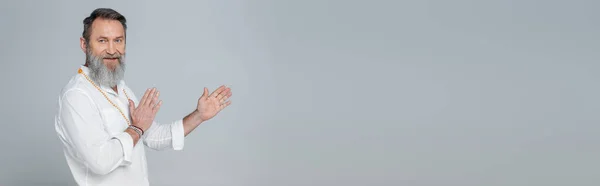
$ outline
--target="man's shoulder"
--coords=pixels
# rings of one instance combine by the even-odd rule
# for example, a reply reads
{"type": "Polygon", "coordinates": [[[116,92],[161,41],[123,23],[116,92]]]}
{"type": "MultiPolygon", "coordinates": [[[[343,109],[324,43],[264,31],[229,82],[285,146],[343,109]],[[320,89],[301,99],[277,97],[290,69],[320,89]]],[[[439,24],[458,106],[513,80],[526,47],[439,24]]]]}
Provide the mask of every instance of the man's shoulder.
{"type": "Polygon", "coordinates": [[[64,97],[72,93],[85,93],[89,92],[89,89],[84,78],[79,74],[75,74],[77,75],[72,76],[66,84],[61,90],[60,95],[60,97],[64,97]]]}
{"type": "Polygon", "coordinates": [[[92,98],[92,93],[89,88],[86,84],[87,80],[83,79],[80,74],[75,74],[77,75],[72,76],[66,84],[61,90],[58,96],[57,105],[60,114],[65,106],[76,107],[80,110],[83,108],[91,108],[95,107],[95,103],[92,98]]]}

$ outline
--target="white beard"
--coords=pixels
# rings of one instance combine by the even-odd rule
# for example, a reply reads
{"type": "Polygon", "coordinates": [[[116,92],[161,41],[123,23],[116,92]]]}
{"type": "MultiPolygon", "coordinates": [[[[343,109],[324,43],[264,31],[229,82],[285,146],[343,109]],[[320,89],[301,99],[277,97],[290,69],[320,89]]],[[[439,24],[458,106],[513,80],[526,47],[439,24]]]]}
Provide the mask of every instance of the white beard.
{"type": "Polygon", "coordinates": [[[109,69],[103,62],[104,56],[96,56],[91,53],[91,50],[88,49],[86,56],[86,60],[88,64],[88,67],[90,71],[90,78],[98,84],[102,86],[110,87],[110,88],[114,87],[124,78],[125,68],[124,55],[118,55],[118,64],[115,68],[114,71],[109,69]]]}

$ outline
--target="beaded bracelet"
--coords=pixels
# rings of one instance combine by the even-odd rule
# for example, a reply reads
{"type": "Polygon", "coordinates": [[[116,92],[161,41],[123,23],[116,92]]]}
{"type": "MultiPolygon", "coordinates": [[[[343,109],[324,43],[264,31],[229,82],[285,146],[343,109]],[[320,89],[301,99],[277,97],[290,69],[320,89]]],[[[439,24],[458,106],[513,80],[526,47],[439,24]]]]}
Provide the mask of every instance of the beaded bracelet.
{"type": "Polygon", "coordinates": [[[144,134],[144,130],[139,127],[135,126],[136,125],[131,125],[131,126],[136,128],[140,130],[142,135],[144,134]]]}
{"type": "Polygon", "coordinates": [[[131,125],[127,128],[130,128],[134,130],[139,136],[141,138],[143,134],[143,130],[140,128],[133,125],[131,125]]]}

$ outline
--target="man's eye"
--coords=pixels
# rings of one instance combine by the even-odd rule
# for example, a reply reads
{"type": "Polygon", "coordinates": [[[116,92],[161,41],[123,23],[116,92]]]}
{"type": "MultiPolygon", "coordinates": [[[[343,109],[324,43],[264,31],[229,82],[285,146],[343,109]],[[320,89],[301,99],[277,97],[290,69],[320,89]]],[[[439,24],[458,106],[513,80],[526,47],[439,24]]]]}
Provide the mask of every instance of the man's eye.
{"type": "Polygon", "coordinates": [[[123,40],[120,39],[116,39],[115,42],[119,43],[123,40]]]}
{"type": "Polygon", "coordinates": [[[107,41],[105,39],[101,39],[100,38],[99,42],[103,43],[107,41]]]}

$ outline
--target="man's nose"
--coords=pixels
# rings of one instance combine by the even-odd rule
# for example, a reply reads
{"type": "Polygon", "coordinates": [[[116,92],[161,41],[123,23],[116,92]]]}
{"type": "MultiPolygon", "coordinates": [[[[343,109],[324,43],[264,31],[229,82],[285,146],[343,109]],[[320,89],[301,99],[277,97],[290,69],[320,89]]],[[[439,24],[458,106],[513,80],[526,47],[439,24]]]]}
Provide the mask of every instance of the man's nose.
{"type": "Polygon", "coordinates": [[[107,51],[108,54],[113,55],[115,54],[116,50],[114,42],[109,42],[109,45],[107,51]]]}

